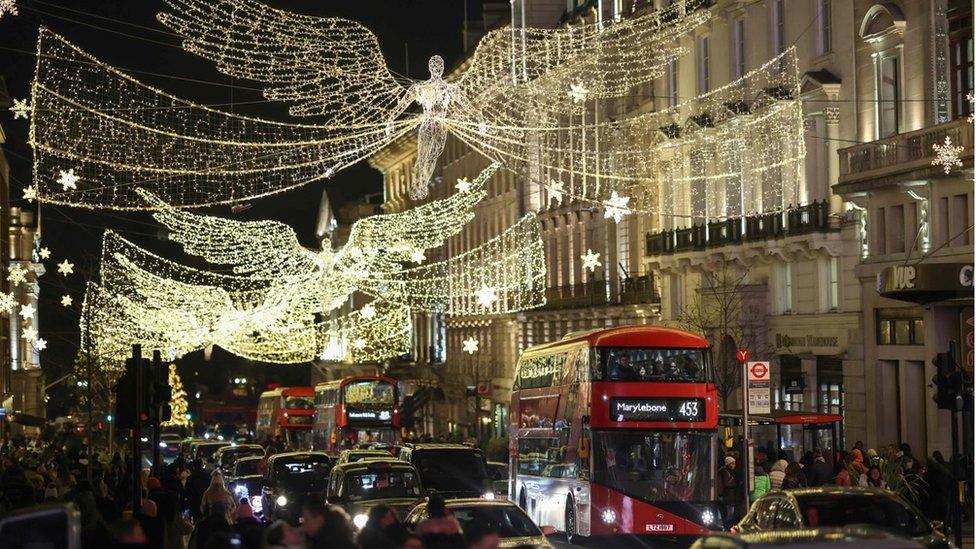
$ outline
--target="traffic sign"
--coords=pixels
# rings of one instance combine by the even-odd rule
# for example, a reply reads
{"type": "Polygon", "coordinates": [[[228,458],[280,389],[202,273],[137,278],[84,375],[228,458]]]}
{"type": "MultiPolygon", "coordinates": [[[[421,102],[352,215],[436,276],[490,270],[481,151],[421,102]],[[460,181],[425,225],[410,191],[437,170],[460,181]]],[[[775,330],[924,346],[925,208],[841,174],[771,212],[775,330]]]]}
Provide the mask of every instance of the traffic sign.
{"type": "Polygon", "coordinates": [[[749,362],[750,354],[748,349],[743,348],[738,350],[737,349],[736,358],[739,363],[744,363],[749,362]]]}
{"type": "Polygon", "coordinates": [[[771,411],[771,394],[770,371],[769,363],[765,361],[746,362],[748,385],[748,410],[750,414],[769,414],[771,411]]]}

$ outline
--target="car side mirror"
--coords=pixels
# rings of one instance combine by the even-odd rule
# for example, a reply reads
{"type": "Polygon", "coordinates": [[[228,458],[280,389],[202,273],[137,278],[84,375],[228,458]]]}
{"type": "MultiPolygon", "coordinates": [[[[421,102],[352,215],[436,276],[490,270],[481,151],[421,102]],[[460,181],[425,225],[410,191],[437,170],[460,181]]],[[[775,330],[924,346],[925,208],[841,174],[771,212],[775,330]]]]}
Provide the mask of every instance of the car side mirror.
{"type": "Polygon", "coordinates": [[[546,525],[541,527],[541,530],[544,536],[551,536],[557,533],[557,531],[555,527],[550,525],[546,525]]]}

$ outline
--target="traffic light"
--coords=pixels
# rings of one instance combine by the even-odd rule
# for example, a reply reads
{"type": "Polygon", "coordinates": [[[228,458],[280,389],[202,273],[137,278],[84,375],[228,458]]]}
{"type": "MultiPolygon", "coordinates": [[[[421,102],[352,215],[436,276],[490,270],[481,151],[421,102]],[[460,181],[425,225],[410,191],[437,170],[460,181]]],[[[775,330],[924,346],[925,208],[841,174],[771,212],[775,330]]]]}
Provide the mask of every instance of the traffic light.
{"type": "Polygon", "coordinates": [[[116,427],[123,430],[132,429],[134,425],[136,402],[135,376],[133,359],[130,358],[125,361],[126,366],[125,371],[118,379],[114,388],[115,394],[115,406],[114,415],[116,419],[116,427]]]}
{"type": "Polygon", "coordinates": [[[956,406],[955,399],[956,394],[953,390],[952,381],[953,374],[955,370],[955,366],[949,353],[939,353],[933,358],[932,362],[936,369],[936,373],[932,379],[936,392],[933,398],[939,409],[955,410],[956,406]]]}

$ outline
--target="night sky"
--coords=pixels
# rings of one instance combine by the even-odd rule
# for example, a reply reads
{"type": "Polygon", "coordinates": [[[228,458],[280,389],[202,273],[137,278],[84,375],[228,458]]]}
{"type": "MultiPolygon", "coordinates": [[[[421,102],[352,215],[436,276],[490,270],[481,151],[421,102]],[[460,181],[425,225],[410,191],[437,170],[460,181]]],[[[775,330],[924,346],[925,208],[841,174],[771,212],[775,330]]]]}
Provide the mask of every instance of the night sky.
{"type": "MultiPolygon", "coordinates": [[[[120,68],[168,75],[164,77],[132,72],[133,77],[177,96],[197,103],[222,105],[215,108],[280,120],[290,120],[285,104],[264,102],[257,83],[221,75],[210,62],[181,50],[178,38],[156,21],[155,14],[163,7],[160,0],[18,0],[19,15],[0,18],[0,70],[11,98],[28,98],[33,69],[38,26],[43,24],[106,63],[120,68]]],[[[48,341],[48,349],[40,353],[48,383],[69,372],[78,348],[78,316],[87,277],[95,276],[103,229],[108,228],[168,258],[200,266],[161,236],[165,233],[148,215],[78,209],[45,205],[41,209],[43,244],[52,250],[52,258],[44,262],[48,273],[41,277],[41,304],[39,316],[42,337],[48,341]],[[65,278],[56,272],[56,264],[65,258],[75,264],[75,274],[65,278]],[[59,304],[62,294],[72,294],[76,307],[64,308],[59,304]]],[[[307,14],[344,17],[362,22],[377,35],[390,67],[398,73],[407,73],[405,48],[409,51],[409,75],[416,79],[427,78],[426,60],[435,53],[443,56],[449,68],[462,53],[461,32],[464,8],[462,0],[361,0],[357,2],[330,0],[264,0],[274,7],[307,14]]],[[[292,225],[305,245],[315,246],[314,229],[321,190],[327,185],[334,209],[365,194],[381,191],[381,175],[363,162],[340,173],[327,182],[319,181],[289,192],[253,201],[253,208],[234,215],[228,206],[197,211],[240,219],[277,219],[292,225]]],[[[213,393],[222,391],[228,379],[240,375],[288,384],[308,383],[309,365],[273,366],[246,361],[215,348],[211,361],[204,362],[200,351],[178,361],[178,367],[191,395],[196,383],[207,385],[213,393]]],[[[0,113],[0,122],[7,136],[5,150],[11,169],[13,206],[37,208],[20,200],[23,188],[30,184],[32,155],[26,143],[28,124],[5,110],[0,113]]],[[[49,418],[60,414],[73,399],[65,383],[50,389],[49,418]]],[[[476,17],[477,2],[471,0],[470,17],[476,17]]]]}

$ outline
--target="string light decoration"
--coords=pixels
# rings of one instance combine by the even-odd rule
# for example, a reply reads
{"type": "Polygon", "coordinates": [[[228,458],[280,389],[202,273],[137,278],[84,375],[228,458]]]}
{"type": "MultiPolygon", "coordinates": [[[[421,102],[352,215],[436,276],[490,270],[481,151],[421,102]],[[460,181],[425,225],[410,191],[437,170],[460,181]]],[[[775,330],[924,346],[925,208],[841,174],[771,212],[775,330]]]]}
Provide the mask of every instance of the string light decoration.
{"type": "Polygon", "coordinates": [[[319,124],[286,123],[235,115],[185,101],[140,82],[93,58],[48,29],[41,29],[32,102],[32,133],[39,198],[48,202],[100,208],[143,209],[149,207],[134,190],[142,186],[175,208],[249,200],[329,177],[416,128],[418,132],[418,161],[411,196],[423,197],[448,131],[481,136],[479,150],[496,159],[495,147],[535,150],[538,138],[577,130],[579,120],[558,116],[569,112],[555,98],[566,98],[573,84],[585,92],[586,101],[617,98],[663,74],[664,67],[686,51],[677,38],[707,21],[709,10],[699,10],[702,1],[682,2],[610,25],[595,23],[556,29],[499,29],[488,34],[478,46],[467,69],[449,81],[442,78],[443,60],[431,58],[431,78],[402,87],[386,66],[375,36],[362,25],[345,19],[304,16],[275,9],[254,0],[167,0],[168,10],[158,15],[160,22],[184,37],[184,49],[214,61],[225,74],[266,83],[265,97],[289,102],[292,116],[315,116],[319,124]],[[76,189],[59,188],[52,177],[73,168],[81,178],[76,189]],[[414,101],[422,112],[402,115],[414,101]]]}
{"type": "Polygon", "coordinates": [[[155,218],[171,230],[170,239],[182,243],[186,251],[230,271],[230,275],[190,268],[154,255],[108,230],[104,237],[99,284],[88,287],[84,306],[94,303],[89,324],[83,326],[102,355],[124,357],[134,341],[176,357],[214,344],[252,360],[283,363],[304,362],[319,356],[326,359],[379,360],[409,351],[412,312],[433,311],[451,314],[501,314],[544,304],[545,266],[542,243],[534,217],[529,215],[492,240],[460,256],[415,267],[405,267],[417,251],[440,246],[473,218],[473,207],[486,196],[485,184],[498,167],[492,164],[470,183],[467,190],[401,213],[372,216],[356,222],[344,247],[316,252],[301,247],[292,230],[285,225],[268,221],[243,222],[189,213],[167,206],[148,193],[140,192],[156,209],[155,218]],[[372,302],[346,315],[338,312],[357,292],[374,298],[372,302]],[[497,298],[487,308],[477,305],[478,291],[488,286],[497,298]]]}
{"type": "Polygon", "coordinates": [[[16,4],[16,0],[0,0],[0,19],[2,19],[5,14],[10,14],[8,15],[14,16],[18,15],[18,8],[16,4]]]}
{"type": "Polygon", "coordinates": [[[185,390],[175,364],[170,364],[168,372],[168,382],[172,391],[172,398],[170,402],[171,412],[171,419],[167,421],[161,422],[160,426],[167,427],[173,426],[182,427],[187,427],[191,425],[189,418],[189,413],[187,394],[185,390]]]}
{"type": "Polygon", "coordinates": [[[566,197],[605,207],[605,216],[617,218],[628,213],[656,215],[692,222],[783,210],[799,201],[800,167],[805,154],[802,111],[795,49],[791,47],[762,66],[727,85],[663,110],[628,114],[628,108],[614,109],[614,102],[597,99],[609,95],[596,84],[588,85],[585,99],[579,102],[553,100],[555,89],[536,97],[533,103],[486,101],[481,112],[489,119],[499,123],[482,134],[476,117],[462,122],[453,117],[446,122],[465,143],[548,191],[546,201],[559,203],[566,197]],[[625,197],[638,197],[634,206],[624,202],[625,197]]]}

